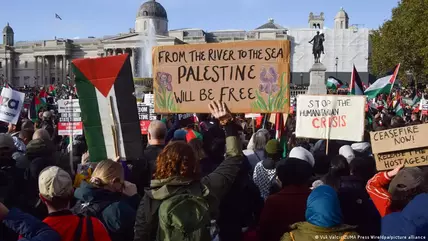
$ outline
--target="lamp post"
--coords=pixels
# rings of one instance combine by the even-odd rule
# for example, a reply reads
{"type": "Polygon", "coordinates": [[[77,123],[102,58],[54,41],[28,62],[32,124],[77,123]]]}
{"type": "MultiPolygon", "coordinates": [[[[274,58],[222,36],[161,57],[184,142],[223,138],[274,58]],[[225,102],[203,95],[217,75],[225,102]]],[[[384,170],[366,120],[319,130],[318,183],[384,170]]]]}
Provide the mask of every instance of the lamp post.
{"type": "Polygon", "coordinates": [[[335,60],[335,64],[336,78],[339,76],[337,76],[338,74],[338,57],[336,57],[335,60]]]}
{"type": "Polygon", "coordinates": [[[300,73],[300,77],[301,83],[300,81],[301,84],[301,88],[303,85],[303,73],[300,73]]]}

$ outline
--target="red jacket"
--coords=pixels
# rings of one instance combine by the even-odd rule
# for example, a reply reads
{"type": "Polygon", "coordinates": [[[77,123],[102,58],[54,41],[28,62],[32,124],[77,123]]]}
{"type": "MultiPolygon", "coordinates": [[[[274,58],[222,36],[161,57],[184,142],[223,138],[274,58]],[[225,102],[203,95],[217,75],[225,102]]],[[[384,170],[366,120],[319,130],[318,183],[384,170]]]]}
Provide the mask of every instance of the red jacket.
{"type": "Polygon", "coordinates": [[[306,202],[311,190],[306,186],[286,186],[278,193],[268,196],[261,214],[258,233],[259,240],[268,241],[276,241],[280,240],[283,234],[290,231],[290,227],[289,226],[297,222],[305,221],[306,202]]]}
{"type": "Polygon", "coordinates": [[[390,207],[391,203],[391,195],[385,187],[390,183],[392,178],[390,178],[387,174],[387,172],[381,172],[379,173],[378,173],[372,178],[367,182],[366,189],[369,195],[380,214],[382,218],[383,217],[391,213],[390,207]]]}
{"type": "MultiPolygon", "coordinates": [[[[79,223],[79,217],[73,214],[69,211],[62,211],[50,214],[50,215],[42,221],[47,224],[61,236],[61,241],[74,241],[74,236],[79,223]]],[[[91,219],[93,228],[93,232],[95,241],[111,241],[110,237],[106,229],[102,223],[97,219],[92,217],[91,219]]],[[[87,229],[86,220],[87,216],[83,223],[80,241],[88,241],[87,229]]]]}

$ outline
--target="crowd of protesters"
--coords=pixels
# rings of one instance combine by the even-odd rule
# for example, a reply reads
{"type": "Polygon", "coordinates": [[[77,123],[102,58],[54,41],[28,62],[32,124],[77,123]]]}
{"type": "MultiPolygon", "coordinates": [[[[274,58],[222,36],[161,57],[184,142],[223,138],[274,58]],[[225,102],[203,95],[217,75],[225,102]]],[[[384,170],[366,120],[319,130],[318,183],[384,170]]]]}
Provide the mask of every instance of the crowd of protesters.
{"type": "MultiPolygon", "coordinates": [[[[388,239],[392,237],[400,237],[412,240],[428,237],[428,216],[423,207],[428,201],[427,168],[398,166],[391,171],[377,172],[371,149],[369,132],[424,123],[424,118],[411,106],[401,115],[393,111],[395,105],[402,100],[402,95],[414,96],[414,92],[397,92],[388,96],[382,95],[368,105],[364,142],[330,141],[295,138],[295,111],[290,114],[285,125],[286,144],[278,141],[266,115],[256,122],[247,120],[243,115],[232,115],[224,103],[214,101],[208,106],[212,114],[200,114],[185,124],[174,115],[151,122],[141,146],[145,154],[140,160],[105,160],[98,163],[88,163],[89,156],[84,136],[76,136],[70,149],[68,137],[57,136],[55,111],[42,109],[36,121],[22,117],[15,125],[9,124],[0,137],[0,241],[26,240],[149,241],[159,240],[284,241],[388,239]]],[[[416,92],[419,97],[424,93],[416,92]]]]}

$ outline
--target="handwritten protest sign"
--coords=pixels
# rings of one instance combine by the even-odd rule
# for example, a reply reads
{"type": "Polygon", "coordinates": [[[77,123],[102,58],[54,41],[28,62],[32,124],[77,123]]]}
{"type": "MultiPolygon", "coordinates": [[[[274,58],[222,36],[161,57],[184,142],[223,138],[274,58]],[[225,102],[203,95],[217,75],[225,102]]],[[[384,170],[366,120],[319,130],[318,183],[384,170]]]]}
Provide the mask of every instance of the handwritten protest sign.
{"type": "Polygon", "coordinates": [[[428,134],[428,124],[423,124],[421,125],[417,125],[398,128],[374,132],[370,132],[372,149],[376,162],[376,166],[378,170],[385,170],[392,169],[404,163],[406,167],[428,165],[428,145],[426,142],[426,137],[428,134]]]}
{"type": "Polygon", "coordinates": [[[364,110],[366,100],[364,96],[351,96],[329,95],[300,95],[297,97],[296,126],[296,137],[320,139],[346,140],[349,141],[362,141],[364,132],[364,110]]]}
{"type": "Polygon", "coordinates": [[[289,107],[290,50],[290,44],[288,40],[276,41],[251,41],[228,43],[189,45],[161,46],[155,48],[153,54],[153,62],[155,106],[155,113],[209,113],[208,104],[213,100],[220,100],[226,102],[230,110],[235,113],[268,113],[277,112],[288,113],[289,107]]]}
{"type": "Polygon", "coordinates": [[[0,121],[8,122],[9,123],[16,124],[20,116],[21,110],[23,106],[25,97],[25,94],[21,92],[16,91],[10,88],[3,88],[1,93],[0,100],[0,121]]]}

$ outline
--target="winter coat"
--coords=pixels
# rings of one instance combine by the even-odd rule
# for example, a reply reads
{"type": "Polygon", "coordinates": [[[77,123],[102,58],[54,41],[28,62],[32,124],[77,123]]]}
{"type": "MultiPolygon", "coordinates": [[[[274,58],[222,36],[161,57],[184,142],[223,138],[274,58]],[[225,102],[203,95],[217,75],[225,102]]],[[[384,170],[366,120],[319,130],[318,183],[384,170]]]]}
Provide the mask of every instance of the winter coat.
{"type": "Polygon", "coordinates": [[[144,194],[144,188],[149,187],[152,176],[156,169],[156,160],[158,156],[165,146],[163,145],[149,145],[144,151],[144,158],[135,162],[132,169],[131,176],[131,182],[136,184],[139,194],[142,195],[144,194]]]}
{"type": "Polygon", "coordinates": [[[110,201],[112,203],[106,207],[98,217],[105,226],[109,233],[112,241],[127,241],[133,239],[133,230],[137,207],[141,197],[137,194],[131,197],[125,196],[121,193],[113,192],[92,186],[85,181],[81,183],[80,187],[76,189],[74,196],[78,201],[77,205],[81,204],[106,202],[110,201]]]}
{"type": "Polygon", "coordinates": [[[17,233],[21,234],[24,237],[19,241],[61,241],[61,236],[53,230],[46,224],[34,217],[19,210],[20,209],[10,209],[8,215],[4,218],[3,223],[5,225],[10,229],[17,233]]]}
{"type": "Polygon", "coordinates": [[[243,160],[244,159],[238,146],[237,136],[226,138],[229,157],[224,160],[214,172],[202,178],[200,182],[196,181],[188,180],[178,177],[174,177],[164,180],[152,180],[150,188],[145,190],[145,194],[138,209],[135,225],[135,241],[148,241],[155,240],[159,224],[158,213],[158,209],[162,201],[174,195],[192,190],[199,189],[203,194],[210,206],[212,215],[215,215],[220,201],[233,183],[243,160]]]}
{"type": "Polygon", "coordinates": [[[380,228],[381,218],[373,202],[365,189],[366,182],[363,180],[355,176],[344,176],[346,177],[341,177],[338,195],[344,220],[344,223],[351,225],[357,225],[357,231],[360,235],[365,236],[373,235],[378,236],[380,233],[380,228]]]}
{"type": "MultiPolygon", "coordinates": [[[[407,205],[401,212],[397,212],[387,215],[382,219],[381,230],[381,235],[385,237],[403,236],[407,237],[414,236],[424,237],[428,237],[428,209],[425,207],[428,202],[428,194],[424,193],[418,195],[411,201],[407,205]]],[[[407,239],[410,240],[417,240],[416,239],[407,239]]]]}
{"type": "Polygon", "coordinates": [[[289,232],[292,224],[305,221],[306,201],[311,191],[308,186],[304,185],[302,186],[287,186],[283,188],[277,193],[269,196],[266,201],[260,218],[258,236],[262,241],[278,241],[284,233],[289,232]]]}
{"type": "Polygon", "coordinates": [[[358,240],[358,234],[354,231],[356,226],[351,226],[343,224],[335,227],[329,228],[325,228],[316,226],[307,222],[302,222],[291,225],[291,229],[292,229],[289,233],[285,233],[279,241],[338,241],[345,241],[343,240],[349,241],[358,240]]]}

